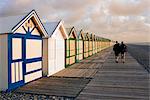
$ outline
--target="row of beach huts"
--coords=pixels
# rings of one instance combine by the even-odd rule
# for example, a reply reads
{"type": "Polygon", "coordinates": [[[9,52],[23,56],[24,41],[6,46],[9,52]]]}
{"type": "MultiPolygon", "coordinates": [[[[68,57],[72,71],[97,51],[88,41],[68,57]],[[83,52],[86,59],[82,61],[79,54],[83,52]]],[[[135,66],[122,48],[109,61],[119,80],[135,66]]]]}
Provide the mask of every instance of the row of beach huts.
{"type": "Polygon", "coordinates": [[[49,76],[75,63],[79,62],[84,59],[97,53],[104,49],[109,47],[112,45],[111,40],[103,38],[97,36],[93,33],[89,33],[82,30],[76,30],[75,27],[67,28],[64,27],[64,23],[62,22],[63,21],[42,23],[34,9],[30,13],[23,15],[5,17],[1,17],[0,20],[0,91],[11,91],[32,81],[40,78],[44,76],[49,76]]]}

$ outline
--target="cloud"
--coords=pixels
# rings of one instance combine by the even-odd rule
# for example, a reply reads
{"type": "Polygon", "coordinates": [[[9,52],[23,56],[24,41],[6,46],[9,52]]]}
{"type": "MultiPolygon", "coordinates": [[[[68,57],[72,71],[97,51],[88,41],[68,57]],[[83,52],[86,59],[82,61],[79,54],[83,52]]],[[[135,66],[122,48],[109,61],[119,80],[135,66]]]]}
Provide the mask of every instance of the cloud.
{"type": "Polygon", "coordinates": [[[138,15],[144,13],[144,12],[149,10],[150,8],[150,4],[149,6],[150,2],[149,0],[140,0],[132,2],[134,1],[132,0],[127,0],[124,2],[120,2],[124,0],[113,0],[110,2],[109,9],[110,13],[114,15],[122,15],[126,16],[131,15],[138,15]]]}
{"type": "Polygon", "coordinates": [[[61,19],[65,21],[65,26],[67,27],[74,26],[78,29],[82,28],[86,31],[92,32],[96,33],[101,36],[105,36],[111,39],[118,39],[118,36],[120,37],[119,39],[124,39],[127,41],[145,41],[144,37],[147,37],[150,32],[150,12],[149,7],[150,1],[148,0],[73,0],[41,0],[1,0],[0,5],[0,16],[9,16],[27,13],[31,11],[33,9],[35,9],[40,17],[43,21],[50,21],[59,20],[61,19]],[[140,36],[144,38],[142,40],[140,36]],[[137,36],[137,38],[133,37],[137,36]]]}

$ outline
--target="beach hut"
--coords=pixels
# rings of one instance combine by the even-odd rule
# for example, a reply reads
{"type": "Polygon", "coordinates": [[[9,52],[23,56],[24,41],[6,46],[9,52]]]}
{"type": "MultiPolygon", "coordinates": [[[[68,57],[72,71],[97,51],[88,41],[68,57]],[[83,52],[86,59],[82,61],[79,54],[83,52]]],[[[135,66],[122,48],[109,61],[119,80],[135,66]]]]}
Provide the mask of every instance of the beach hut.
{"type": "Polygon", "coordinates": [[[99,50],[99,39],[97,35],[96,37],[96,51],[98,54],[99,50]]]}
{"type": "Polygon", "coordinates": [[[106,49],[108,45],[108,40],[105,38],[101,38],[101,50],[106,49]]]}
{"type": "Polygon", "coordinates": [[[107,48],[111,46],[111,40],[110,39],[106,39],[107,43],[107,48]]]}
{"type": "Polygon", "coordinates": [[[94,36],[95,42],[95,53],[97,53],[98,43],[97,36],[96,35],[94,36]]]}
{"type": "Polygon", "coordinates": [[[41,77],[42,77],[43,57],[42,53],[43,51],[43,38],[44,38],[48,36],[35,10],[32,10],[30,13],[22,15],[14,16],[1,17],[0,20],[1,25],[0,28],[0,90],[4,91],[8,90],[9,91],[21,86],[25,84],[41,77]]]}
{"type": "Polygon", "coordinates": [[[110,47],[110,42],[112,41],[106,38],[101,37],[101,50],[103,50],[109,47],[110,47]]]}
{"type": "Polygon", "coordinates": [[[79,30],[81,31],[77,31],[77,37],[76,46],[77,44],[76,52],[77,50],[76,58],[76,62],[78,62],[83,59],[84,55],[83,50],[84,52],[84,44],[83,46],[84,39],[84,35],[83,30],[79,30]]]}
{"type": "Polygon", "coordinates": [[[96,41],[95,34],[92,34],[92,38],[93,42],[92,40],[93,45],[92,43],[93,50],[93,54],[97,53],[96,50],[96,41]]]}
{"type": "Polygon", "coordinates": [[[89,34],[88,37],[89,35],[89,56],[92,56],[93,52],[93,34],[89,34]]]}
{"type": "Polygon", "coordinates": [[[104,38],[101,38],[101,49],[102,51],[105,47],[104,42],[104,38]]]}
{"type": "Polygon", "coordinates": [[[65,52],[66,57],[65,55],[66,60],[65,61],[66,67],[75,63],[76,61],[76,43],[77,35],[76,31],[74,27],[70,28],[66,28],[66,29],[68,35],[68,39],[65,40],[65,48],[66,52],[65,50],[66,54],[65,52]]]}
{"type": "Polygon", "coordinates": [[[87,58],[89,55],[89,34],[88,33],[84,33],[84,58],[87,58]]]}
{"type": "Polygon", "coordinates": [[[45,50],[43,54],[43,60],[44,58],[43,64],[44,64],[43,68],[43,72],[44,76],[49,76],[65,68],[65,39],[69,38],[68,37],[68,36],[64,27],[63,21],[58,21],[54,22],[48,22],[44,23],[44,26],[46,30],[48,33],[48,38],[44,39],[44,44],[47,44],[43,46],[44,50],[45,50]]]}
{"type": "Polygon", "coordinates": [[[100,52],[101,50],[101,38],[99,37],[97,37],[97,46],[98,44],[97,52],[100,52]]]}
{"type": "Polygon", "coordinates": [[[92,56],[93,52],[93,34],[89,34],[89,56],[92,56]]]}

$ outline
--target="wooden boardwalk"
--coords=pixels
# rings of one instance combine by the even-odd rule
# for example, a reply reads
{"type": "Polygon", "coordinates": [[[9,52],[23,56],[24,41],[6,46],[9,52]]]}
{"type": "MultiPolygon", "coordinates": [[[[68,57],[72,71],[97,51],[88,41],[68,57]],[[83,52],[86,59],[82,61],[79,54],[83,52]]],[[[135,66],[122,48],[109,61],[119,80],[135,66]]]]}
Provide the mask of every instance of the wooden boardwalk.
{"type": "Polygon", "coordinates": [[[50,77],[45,77],[38,80],[32,82],[22,87],[17,89],[15,92],[26,93],[37,94],[41,94],[53,96],[60,96],[68,99],[68,100],[72,99],[83,100],[95,100],[93,99],[100,100],[149,100],[149,75],[147,71],[139,64],[138,64],[136,60],[128,54],[127,54],[125,63],[120,63],[122,62],[116,63],[114,61],[114,55],[112,54],[110,49],[107,49],[93,56],[86,59],[85,59],[79,63],[73,65],[57,73],[50,77]]]}
{"type": "Polygon", "coordinates": [[[83,90],[77,98],[79,100],[95,100],[93,99],[100,100],[149,100],[149,75],[148,73],[142,66],[138,64],[136,60],[128,54],[127,54],[125,63],[115,63],[113,54],[110,54],[110,55],[105,62],[102,68],[100,69],[99,70],[94,77],[83,90]]]}
{"type": "Polygon", "coordinates": [[[107,56],[110,52],[110,49],[109,49],[102,51],[103,52],[97,54],[93,56],[83,60],[79,63],[73,65],[68,68],[61,71],[51,76],[56,77],[67,77],[82,78],[93,78],[96,73],[102,66],[107,56]]]}
{"type": "Polygon", "coordinates": [[[59,96],[67,98],[76,98],[79,94],[90,81],[94,76],[99,69],[101,68],[103,63],[104,63],[104,58],[105,60],[107,56],[110,52],[110,49],[109,49],[102,51],[102,52],[95,55],[93,55],[93,56],[83,60],[82,62],[78,63],[75,64],[57,73],[50,77],[45,77],[27,84],[27,85],[24,86],[17,89],[15,92],[24,93],[37,94],[41,94],[53,96],[59,96]]]}
{"type": "Polygon", "coordinates": [[[23,93],[40,94],[53,96],[57,96],[69,98],[75,98],[86,85],[91,80],[87,79],[73,78],[61,78],[51,77],[45,78],[47,77],[43,78],[42,78],[36,81],[34,81],[16,90],[15,92],[23,93]]]}

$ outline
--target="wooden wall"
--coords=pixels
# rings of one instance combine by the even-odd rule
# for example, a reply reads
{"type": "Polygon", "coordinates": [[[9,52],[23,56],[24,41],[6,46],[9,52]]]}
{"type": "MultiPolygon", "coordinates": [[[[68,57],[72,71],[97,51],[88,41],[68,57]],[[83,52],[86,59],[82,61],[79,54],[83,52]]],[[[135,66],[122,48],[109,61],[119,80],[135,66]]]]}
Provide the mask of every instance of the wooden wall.
{"type": "Polygon", "coordinates": [[[1,90],[6,91],[4,90],[8,89],[8,35],[6,34],[2,34],[4,35],[0,35],[0,92],[1,90]]]}

